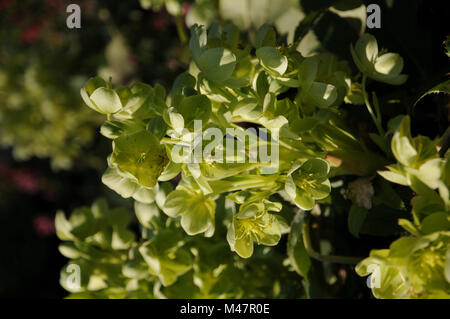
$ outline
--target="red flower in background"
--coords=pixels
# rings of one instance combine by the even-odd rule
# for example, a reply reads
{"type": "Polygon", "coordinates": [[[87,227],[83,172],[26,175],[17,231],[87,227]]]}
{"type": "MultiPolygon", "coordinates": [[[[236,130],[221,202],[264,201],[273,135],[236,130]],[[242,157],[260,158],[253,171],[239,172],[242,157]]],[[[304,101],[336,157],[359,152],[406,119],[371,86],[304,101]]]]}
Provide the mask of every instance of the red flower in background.
{"type": "Polygon", "coordinates": [[[42,22],[39,21],[32,24],[25,29],[22,33],[20,39],[21,43],[26,44],[32,43],[33,42],[39,38],[41,29],[42,29],[42,22]]]}
{"type": "Polygon", "coordinates": [[[40,188],[41,184],[40,177],[35,173],[28,169],[22,168],[14,170],[13,174],[11,175],[12,181],[15,187],[20,190],[27,193],[36,193],[40,188]]]}
{"type": "Polygon", "coordinates": [[[7,165],[3,163],[0,163],[0,177],[1,177],[6,179],[10,177],[12,173],[12,169],[7,165]]]}
{"type": "Polygon", "coordinates": [[[52,9],[56,10],[61,8],[63,4],[63,1],[61,0],[45,0],[45,1],[49,7],[50,6],[52,9]]]}
{"type": "Polygon", "coordinates": [[[159,31],[161,31],[165,30],[168,24],[168,17],[158,13],[152,20],[152,24],[153,28],[159,31]]]}
{"type": "Polygon", "coordinates": [[[183,3],[182,6],[182,15],[186,15],[189,11],[191,7],[191,4],[189,3],[183,3]]]}
{"type": "Polygon", "coordinates": [[[12,0],[0,0],[0,10],[5,8],[9,6],[12,2],[12,0]]]}
{"type": "Polygon", "coordinates": [[[55,234],[56,230],[55,231],[54,219],[48,216],[44,215],[40,215],[33,218],[33,226],[36,232],[39,236],[48,236],[54,234],[55,234]]]}

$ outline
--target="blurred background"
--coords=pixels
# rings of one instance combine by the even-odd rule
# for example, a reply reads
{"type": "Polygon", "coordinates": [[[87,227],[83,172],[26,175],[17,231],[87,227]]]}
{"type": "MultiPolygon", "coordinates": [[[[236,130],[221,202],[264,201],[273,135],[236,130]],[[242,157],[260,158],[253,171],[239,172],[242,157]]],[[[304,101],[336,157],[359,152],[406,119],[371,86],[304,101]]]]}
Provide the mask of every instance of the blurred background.
{"type": "Polygon", "coordinates": [[[131,206],[101,183],[101,176],[107,165],[105,159],[110,152],[110,142],[97,133],[102,118],[83,104],[79,90],[89,77],[99,75],[106,79],[111,76],[115,85],[127,85],[139,80],[152,85],[159,83],[169,89],[176,76],[186,69],[190,58],[186,45],[190,25],[196,23],[209,25],[214,19],[233,21],[241,30],[253,32],[264,22],[274,24],[279,34],[291,42],[297,25],[315,12],[321,12],[322,18],[306,30],[299,49],[305,56],[317,50],[329,51],[351,62],[349,44],[355,41],[364,30],[375,35],[380,43],[391,51],[400,53],[405,60],[405,73],[409,74],[408,89],[391,88],[381,99],[399,99],[391,115],[414,112],[413,125],[419,134],[435,137],[447,127],[450,118],[448,98],[436,95],[427,96],[412,110],[413,101],[450,71],[442,43],[449,32],[449,14],[444,2],[387,0],[383,1],[243,0],[132,0],[126,1],[0,0],[0,241],[4,250],[0,253],[0,298],[26,297],[61,298],[67,295],[59,285],[59,272],[66,259],[59,254],[53,219],[57,210],[70,211],[76,207],[89,204],[99,196],[106,197],[112,206],[131,206]],[[367,30],[365,4],[378,3],[382,10],[382,29],[367,30]],[[81,7],[81,29],[68,29],[66,25],[66,8],[72,2],[81,7]]]}

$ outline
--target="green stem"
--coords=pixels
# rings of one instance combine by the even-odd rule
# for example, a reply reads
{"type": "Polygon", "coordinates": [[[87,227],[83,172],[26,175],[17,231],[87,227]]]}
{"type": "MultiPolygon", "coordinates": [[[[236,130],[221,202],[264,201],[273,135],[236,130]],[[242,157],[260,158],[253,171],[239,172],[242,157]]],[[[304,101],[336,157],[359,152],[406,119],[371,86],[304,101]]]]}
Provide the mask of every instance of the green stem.
{"type": "Polygon", "coordinates": [[[362,91],[365,104],[370,115],[373,121],[376,126],[378,131],[381,136],[384,136],[384,131],[382,127],[381,120],[381,114],[377,102],[376,105],[376,110],[377,114],[375,114],[369,101],[368,95],[366,90],[366,86],[367,76],[363,74],[362,83],[362,91]]]}
{"type": "Polygon", "coordinates": [[[178,145],[188,147],[192,146],[190,145],[192,144],[188,142],[184,142],[182,141],[177,139],[173,139],[169,137],[163,137],[160,142],[162,144],[167,144],[178,145]]]}
{"type": "Polygon", "coordinates": [[[176,18],[176,22],[177,32],[180,39],[180,40],[183,44],[187,42],[188,39],[184,28],[184,24],[183,17],[180,15],[179,14],[176,18]]]}
{"type": "Polygon", "coordinates": [[[327,262],[345,264],[356,264],[363,259],[359,257],[340,256],[332,255],[323,255],[315,251],[312,247],[310,236],[309,227],[309,218],[305,218],[304,223],[302,227],[302,236],[304,245],[306,250],[310,257],[311,257],[322,262],[327,262]]]}
{"type": "Polygon", "coordinates": [[[221,180],[209,181],[209,184],[213,190],[215,194],[225,193],[253,188],[271,189],[272,188],[274,189],[278,187],[277,178],[279,177],[276,175],[267,176],[255,175],[237,175],[221,180]]]}

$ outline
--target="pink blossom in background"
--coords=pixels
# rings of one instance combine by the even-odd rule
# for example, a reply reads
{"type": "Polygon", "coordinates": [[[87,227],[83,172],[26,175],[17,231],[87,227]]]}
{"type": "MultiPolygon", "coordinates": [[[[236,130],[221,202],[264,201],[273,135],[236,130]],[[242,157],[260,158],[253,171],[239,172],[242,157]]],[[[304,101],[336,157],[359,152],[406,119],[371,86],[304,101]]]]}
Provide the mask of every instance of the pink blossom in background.
{"type": "Polygon", "coordinates": [[[44,215],[40,215],[38,216],[33,218],[33,226],[35,231],[39,236],[43,236],[43,237],[55,234],[56,230],[55,231],[54,219],[48,216],[44,215]]]}
{"type": "Polygon", "coordinates": [[[186,15],[189,11],[191,7],[191,4],[189,3],[183,3],[182,6],[182,15],[186,15]]]}
{"type": "Polygon", "coordinates": [[[178,61],[176,59],[172,58],[167,61],[167,66],[171,71],[175,71],[180,65],[178,61]]]}
{"type": "Polygon", "coordinates": [[[42,24],[40,21],[32,24],[25,29],[22,33],[20,39],[21,42],[25,44],[31,43],[38,39],[39,37],[42,26],[42,24]]]}
{"type": "Polygon", "coordinates": [[[45,0],[45,2],[46,2],[48,6],[52,7],[52,9],[56,10],[61,9],[62,5],[63,5],[63,1],[61,0],[45,0]]]}
{"type": "Polygon", "coordinates": [[[157,14],[152,20],[152,24],[153,28],[159,31],[161,31],[165,30],[168,24],[168,20],[167,16],[161,14],[157,14]]]}
{"type": "Polygon", "coordinates": [[[5,178],[5,179],[9,178],[12,173],[12,169],[6,164],[2,163],[0,163],[0,177],[5,178]]]}
{"type": "Polygon", "coordinates": [[[40,184],[41,184],[39,176],[35,173],[28,169],[23,168],[19,168],[14,171],[12,175],[12,181],[15,187],[20,190],[27,193],[36,193],[40,188],[40,184]]]}
{"type": "Polygon", "coordinates": [[[5,8],[11,4],[12,0],[0,0],[0,10],[5,8]]]}

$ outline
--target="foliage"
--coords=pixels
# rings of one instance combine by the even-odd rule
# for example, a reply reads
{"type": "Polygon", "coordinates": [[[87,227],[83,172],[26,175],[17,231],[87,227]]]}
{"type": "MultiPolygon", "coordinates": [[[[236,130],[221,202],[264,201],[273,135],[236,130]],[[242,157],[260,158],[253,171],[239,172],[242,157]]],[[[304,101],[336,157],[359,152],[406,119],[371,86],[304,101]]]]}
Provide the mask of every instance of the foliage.
{"type": "MultiPolygon", "coordinates": [[[[179,221],[165,216],[161,210],[162,200],[149,204],[135,203],[135,212],[140,224],[140,235],[138,241],[133,241],[135,236],[127,226],[132,216],[129,212],[121,208],[109,209],[104,199],[99,199],[90,207],[77,208],[67,220],[62,211],[58,213],[56,219],[57,235],[64,241],[59,248],[60,252],[71,260],[61,271],[61,285],[71,293],[71,298],[267,298],[297,296],[302,293],[301,286],[295,282],[295,275],[283,266],[279,254],[273,251],[259,250],[256,259],[244,260],[233,254],[217,233],[225,233],[225,225],[232,217],[234,204],[221,198],[217,212],[221,216],[216,220],[218,228],[215,236],[211,238],[191,237],[181,230],[179,221]],[[76,280],[72,279],[70,265],[80,265],[80,285],[76,286],[76,280]],[[291,282],[280,292],[279,283],[291,282]]],[[[165,197],[162,187],[157,196],[165,197]]]]}
{"type": "Polygon", "coordinates": [[[449,298],[450,282],[448,274],[448,269],[450,246],[450,199],[449,195],[450,181],[448,177],[450,170],[450,158],[442,159],[438,157],[435,143],[423,136],[411,137],[409,130],[409,117],[405,116],[402,120],[392,139],[392,151],[399,163],[388,166],[389,171],[382,171],[378,173],[391,182],[406,185],[412,188],[416,195],[412,200],[412,210],[413,222],[401,218],[398,223],[409,232],[409,236],[402,237],[393,242],[389,249],[373,250],[370,256],[357,265],[356,270],[359,274],[364,276],[372,273],[373,281],[378,280],[381,285],[372,287],[374,295],[379,298],[449,298]],[[369,268],[369,265],[376,265],[380,268],[369,268]],[[435,192],[436,188],[440,194],[435,192]]]}
{"type": "MultiPolygon", "coordinates": [[[[368,79],[390,85],[402,85],[408,78],[403,72],[403,57],[380,49],[374,35],[364,34],[350,48],[350,55],[359,73],[354,73],[351,65],[340,57],[329,52],[302,55],[298,42],[280,38],[270,24],[259,24],[253,35],[241,34],[235,25],[212,22],[209,28],[193,24],[188,44],[192,60],[187,71],[177,76],[169,93],[160,85],[151,86],[141,82],[116,87],[99,77],[91,78],[80,91],[84,101],[93,110],[107,116],[100,133],[112,141],[112,152],[108,159],[108,167],[102,178],[103,183],[125,198],[133,198],[140,232],[138,241],[128,229],[130,215],[121,210],[113,214],[101,200],[91,207],[74,211],[68,221],[61,212],[56,223],[59,238],[69,242],[61,245],[61,252],[82,268],[81,286],[73,290],[69,284],[66,268],[62,269],[61,284],[76,297],[145,298],[314,297],[320,289],[316,259],[321,261],[328,286],[339,280],[332,276],[330,263],[357,263],[356,272],[363,277],[371,273],[373,295],[379,298],[425,298],[448,297],[450,293],[448,269],[449,257],[449,159],[438,156],[437,141],[421,136],[411,137],[409,116],[391,118],[386,127],[382,117],[387,103],[367,91],[368,79]],[[333,255],[323,240],[317,253],[310,237],[310,222],[314,215],[326,216],[328,210],[337,215],[343,210],[349,232],[356,238],[366,235],[395,238],[389,249],[373,250],[368,258],[333,255]],[[255,144],[278,148],[279,159],[275,162],[253,161],[251,134],[247,145],[244,128],[266,129],[268,136],[255,144]],[[365,108],[376,129],[363,139],[352,124],[352,113],[365,108]],[[207,129],[219,129],[219,141],[210,157],[198,158],[197,147],[207,147],[207,129]],[[223,155],[223,149],[240,143],[244,145],[242,152],[233,154],[231,163],[223,155]],[[409,208],[408,199],[395,184],[411,188],[415,193],[409,208]],[[303,289],[288,281],[296,273],[304,278],[303,289]],[[278,245],[287,234],[287,251],[278,245]],[[202,120],[200,132],[194,120],[202,120]],[[202,144],[194,144],[200,134],[202,144]],[[176,152],[180,144],[184,155],[176,152]]],[[[141,1],[158,7],[175,1],[141,1]]]]}

